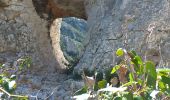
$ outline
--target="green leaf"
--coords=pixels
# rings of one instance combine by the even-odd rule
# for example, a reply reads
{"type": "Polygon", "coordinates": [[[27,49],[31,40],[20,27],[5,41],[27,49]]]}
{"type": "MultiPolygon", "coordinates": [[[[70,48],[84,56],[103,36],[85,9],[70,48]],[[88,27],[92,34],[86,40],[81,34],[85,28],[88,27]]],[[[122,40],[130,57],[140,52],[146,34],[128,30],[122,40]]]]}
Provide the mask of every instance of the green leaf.
{"type": "Polygon", "coordinates": [[[107,83],[107,81],[103,79],[103,80],[98,82],[98,87],[99,89],[104,88],[106,87],[107,83]]]}
{"type": "Polygon", "coordinates": [[[133,82],[134,80],[132,73],[129,73],[129,76],[130,82],[133,82]]]}
{"type": "Polygon", "coordinates": [[[166,89],[166,87],[164,83],[160,81],[159,80],[158,85],[159,89],[161,89],[161,91],[165,91],[166,89]]]}
{"type": "Polygon", "coordinates": [[[123,92],[123,96],[122,100],[133,100],[133,94],[129,92],[123,92]]]}
{"type": "Polygon", "coordinates": [[[0,63],[0,68],[3,68],[3,64],[0,63]]]}
{"type": "Polygon", "coordinates": [[[9,85],[8,86],[9,83],[5,81],[4,81],[2,85],[3,88],[8,92],[10,92],[9,85]]]}
{"type": "Polygon", "coordinates": [[[143,96],[143,100],[153,100],[151,96],[150,97],[151,92],[150,94],[151,91],[147,90],[149,91],[144,92],[142,98],[143,96]]]}
{"type": "Polygon", "coordinates": [[[164,83],[169,85],[170,87],[170,77],[162,76],[162,80],[160,80],[164,83]]]}
{"type": "Polygon", "coordinates": [[[114,74],[120,67],[121,66],[117,65],[115,66],[114,66],[111,72],[111,74],[114,74]]]}
{"type": "Polygon", "coordinates": [[[0,75],[0,86],[3,82],[3,77],[4,76],[0,75]]]}
{"type": "Polygon", "coordinates": [[[143,80],[139,78],[138,77],[137,81],[141,86],[143,84],[143,80]]]}
{"type": "Polygon", "coordinates": [[[123,97],[118,96],[114,97],[114,100],[122,100],[122,98],[123,97]]]}
{"type": "Polygon", "coordinates": [[[166,68],[165,69],[163,68],[159,68],[155,70],[158,72],[170,73],[170,69],[166,68]]]}
{"type": "Polygon", "coordinates": [[[157,74],[166,74],[170,73],[170,69],[168,68],[159,68],[155,70],[159,73],[157,74]]]}
{"type": "Polygon", "coordinates": [[[137,53],[133,50],[129,51],[135,56],[137,56],[137,53]]]}
{"type": "Polygon", "coordinates": [[[147,61],[146,64],[146,74],[148,75],[147,84],[148,85],[154,88],[156,87],[156,83],[157,77],[156,69],[154,63],[153,63],[149,61],[147,61]]]}
{"type": "Polygon", "coordinates": [[[137,55],[135,51],[131,51],[126,53],[128,53],[128,55],[132,58],[130,59],[135,59],[133,58],[137,55]]]}
{"type": "Polygon", "coordinates": [[[31,57],[23,57],[25,58],[21,59],[21,61],[19,65],[19,69],[22,70],[25,68],[23,67],[27,67],[27,68],[31,67],[32,63],[32,61],[31,57]]]}
{"type": "Polygon", "coordinates": [[[119,48],[116,52],[117,57],[118,56],[122,56],[124,53],[123,49],[121,48],[119,48]]]}
{"type": "Polygon", "coordinates": [[[27,96],[23,97],[21,97],[19,98],[15,97],[11,100],[29,100],[29,97],[27,96]]]}
{"type": "Polygon", "coordinates": [[[143,62],[140,56],[133,56],[135,57],[131,59],[132,63],[133,64],[134,64],[135,71],[139,73],[140,74],[142,74],[143,70],[142,72],[143,68],[143,67],[139,65],[143,65],[143,62]]]}
{"type": "Polygon", "coordinates": [[[134,82],[129,82],[122,85],[122,87],[126,87],[134,84],[137,84],[137,82],[133,81],[134,82]]]}
{"type": "Polygon", "coordinates": [[[142,100],[144,99],[140,96],[136,96],[131,100],[142,100]]]}
{"type": "Polygon", "coordinates": [[[97,91],[98,89],[98,85],[96,83],[93,88],[94,91],[97,91]]]}
{"type": "Polygon", "coordinates": [[[138,64],[142,65],[143,64],[142,60],[140,56],[135,56],[135,58],[133,59],[137,60],[138,64]]]}
{"type": "Polygon", "coordinates": [[[73,94],[76,95],[80,95],[86,93],[87,93],[88,88],[89,87],[85,86],[84,87],[78,90],[73,94]]]}

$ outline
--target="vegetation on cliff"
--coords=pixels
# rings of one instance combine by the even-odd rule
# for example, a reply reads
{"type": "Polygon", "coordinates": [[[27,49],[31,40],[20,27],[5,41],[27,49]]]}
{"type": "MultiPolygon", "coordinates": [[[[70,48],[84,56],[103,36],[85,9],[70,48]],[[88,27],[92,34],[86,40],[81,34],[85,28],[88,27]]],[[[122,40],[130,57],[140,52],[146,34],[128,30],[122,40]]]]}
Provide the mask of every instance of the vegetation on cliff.
{"type": "Polygon", "coordinates": [[[86,76],[83,73],[83,78],[85,82],[85,86],[81,89],[76,92],[74,98],[78,99],[76,100],[80,100],[83,98],[89,99],[106,100],[157,100],[169,100],[170,98],[170,69],[164,69],[156,68],[155,64],[153,62],[149,61],[143,61],[141,57],[134,51],[127,51],[120,48],[116,51],[116,55],[122,58],[122,60],[119,64],[114,66],[112,70],[110,70],[110,74],[112,77],[108,81],[106,77],[100,80],[97,80],[97,77],[96,77],[98,73],[96,72],[94,78],[86,76]]]}

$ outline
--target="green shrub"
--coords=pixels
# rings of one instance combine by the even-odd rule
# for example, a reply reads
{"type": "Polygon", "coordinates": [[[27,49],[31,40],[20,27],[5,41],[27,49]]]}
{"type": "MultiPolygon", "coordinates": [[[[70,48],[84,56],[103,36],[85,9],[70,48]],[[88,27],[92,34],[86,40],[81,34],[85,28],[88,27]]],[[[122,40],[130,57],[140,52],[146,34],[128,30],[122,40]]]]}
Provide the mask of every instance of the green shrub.
{"type": "MultiPolygon", "coordinates": [[[[92,91],[97,91],[92,93],[93,94],[95,99],[104,100],[154,100],[152,99],[161,100],[163,99],[170,100],[170,69],[156,69],[155,65],[153,62],[149,61],[143,61],[141,57],[134,51],[127,51],[120,48],[116,51],[116,55],[124,58],[120,63],[120,64],[114,66],[110,72],[112,72],[109,74],[115,74],[115,72],[118,76],[118,79],[114,77],[110,79],[110,83],[105,83],[108,82],[104,79],[101,81],[96,81],[96,84],[94,85],[95,89],[92,91]],[[115,87],[118,82],[119,81],[120,82],[120,86],[119,87],[115,87]]],[[[89,92],[88,88],[84,93],[85,93],[89,92]]],[[[80,93],[79,96],[81,96],[80,93]]]]}
{"type": "Polygon", "coordinates": [[[23,57],[21,60],[20,58],[19,69],[22,70],[25,68],[29,68],[31,66],[32,62],[32,61],[31,57],[25,56],[27,57],[23,57]]]}
{"type": "MultiPolygon", "coordinates": [[[[11,73],[7,71],[9,70],[2,65],[4,64],[0,64],[0,68],[3,69],[2,72],[1,74],[0,72],[0,94],[1,92],[0,98],[3,100],[9,99],[12,100],[10,99],[15,100],[28,100],[28,96],[14,95],[10,94],[14,92],[17,86],[17,85],[16,81],[17,77],[16,75],[10,75],[11,73]]],[[[29,57],[23,57],[23,58],[18,60],[19,66],[19,70],[16,71],[22,71],[22,70],[30,67],[32,63],[32,59],[29,57]]],[[[15,67],[14,69],[10,69],[12,70],[16,70],[15,67]]]]}

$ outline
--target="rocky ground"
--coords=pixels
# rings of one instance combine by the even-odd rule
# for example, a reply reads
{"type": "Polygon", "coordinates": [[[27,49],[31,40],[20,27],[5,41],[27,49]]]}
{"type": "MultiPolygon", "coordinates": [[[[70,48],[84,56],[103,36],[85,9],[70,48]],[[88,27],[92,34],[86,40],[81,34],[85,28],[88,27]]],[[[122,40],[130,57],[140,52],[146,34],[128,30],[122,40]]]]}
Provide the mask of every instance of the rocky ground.
{"type": "MultiPolygon", "coordinates": [[[[72,75],[70,74],[62,74],[59,72],[50,72],[42,70],[37,70],[33,72],[32,71],[30,66],[30,68],[26,68],[21,71],[19,69],[19,63],[22,58],[30,55],[26,53],[18,53],[10,51],[5,51],[7,52],[0,53],[0,64],[3,64],[4,69],[11,69],[13,70],[8,70],[9,74],[13,74],[17,75],[17,88],[15,92],[15,94],[24,95],[29,95],[30,99],[31,100],[70,100],[76,90],[80,89],[83,85],[84,84],[83,82],[78,80],[74,80],[72,75]]],[[[60,43],[63,52],[68,61],[72,61],[74,63],[82,54],[84,47],[83,41],[84,41],[86,36],[87,36],[86,32],[87,24],[85,20],[79,19],[72,17],[70,18],[64,18],[62,22],[61,29],[61,35],[60,40],[61,38],[61,45],[60,43]]],[[[0,69],[1,74],[5,70],[1,69],[0,69]]],[[[34,67],[35,65],[31,66],[34,67]]]]}
{"type": "MultiPolygon", "coordinates": [[[[7,52],[0,55],[0,62],[5,64],[2,65],[7,69],[9,69],[11,68],[15,70],[11,70],[7,71],[11,74],[13,74],[17,75],[17,88],[15,92],[15,94],[24,95],[28,95],[30,99],[31,100],[71,100],[74,93],[74,92],[82,87],[84,83],[83,82],[78,80],[74,80],[72,75],[66,74],[62,74],[58,72],[39,71],[37,71],[31,72],[29,68],[24,69],[21,71],[17,70],[19,69],[19,65],[17,64],[23,55],[22,53],[14,54],[11,53],[11,52],[7,52]]],[[[3,71],[1,68],[1,72],[3,71]]]]}
{"type": "Polygon", "coordinates": [[[31,100],[71,100],[74,93],[74,92],[82,87],[83,83],[82,81],[76,81],[70,76],[64,74],[52,73],[48,73],[44,74],[43,73],[39,74],[34,74],[20,75],[20,81],[16,91],[16,95],[17,94],[29,95],[30,99],[31,100]]]}

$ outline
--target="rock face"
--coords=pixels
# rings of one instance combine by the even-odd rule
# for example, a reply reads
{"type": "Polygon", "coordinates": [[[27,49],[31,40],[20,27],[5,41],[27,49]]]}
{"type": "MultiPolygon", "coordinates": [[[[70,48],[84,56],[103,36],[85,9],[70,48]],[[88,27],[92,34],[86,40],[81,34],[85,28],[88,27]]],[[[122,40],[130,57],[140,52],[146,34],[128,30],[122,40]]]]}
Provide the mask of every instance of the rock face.
{"type": "MultiPolygon", "coordinates": [[[[17,52],[30,52],[30,53],[39,51],[38,50],[34,48],[39,47],[35,41],[36,40],[38,35],[43,37],[46,38],[43,36],[44,35],[39,33],[46,33],[48,32],[47,28],[45,28],[47,24],[46,21],[41,20],[34,11],[35,11],[31,1],[26,1],[26,0],[22,2],[13,0],[6,2],[2,0],[1,2],[2,2],[8,6],[1,6],[0,13],[0,36],[0,52],[4,52],[9,51],[16,53],[17,52]],[[41,29],[43,30],[38,30],[41,28],[39,27],[45,27],[41,29]],[[30,16],[31,15],[33,16],[30,16]]],[[[36,58],[33,60],[37,61],[41,59],[40,58],[36,58]]],[[[46,41],[43,40],[47,45],[49,41],[46,41]]],[[[36,54],[35,56],[35,58],[38,53],[34,53],[36,54]]]]}
{"type": "Polygon", "coordinates": [[[37,66],[33,69],[41,69],[55,71],[57,65],[59,69],[65,68],[63,67],[59,67],[59,62],[57,62],[56,57],[58,57],[53,52],[53,48],[51,43],[50,33],[48,27],[48,21],[41,19],[37,14],[31,0],[21,0],[23,1],[15,0],[1,0],[2,3],[3,1],[3,7],[1,4],[0,11],[0,52],[3,53],[9,51],[14,53],[23,52],[28,54],[33,57],[32,58],[34,62],[34,66],[37,66]],[[45,66],[49,66],[49,68],[47,67],[45,66]]]}
{"type": "Polygon", "coordinates": [[[66,67],[68,64],[68,63],[64,56],[60,46],[60,31],[62,19],[61,18],[59,19],[54,20],[52,24],[51,23],[50,32],[51,44],[53,49],[53,53],[55,57],[57,62],[58,62],[58,67],[59,65],[61,69],[66,69],[66,67]]]}
{"type": "Polygon", "coordinates": [[[107,0],[97,0],[89,1],[91,0],[86,0],[85,4],[88,17],[88,25],[89,29],[88,32],[90,35],[89,43],[83,56],[79,63],[75,68],[75,72],[81,73],[82,68],[87,68],[91,70],[96,68],[99,69],[104,69],[108,67],[112,67],[115,63],[116,59],[115,52],[117,48],[123,48],[132,49],[136,50],[142,54],[144,54],[147,52],[151,52],[153,53],[148,53],[148,59],[153,58],[156,63],[161,62],[163,66],[168,66],[170,62],[170,56],[168,52],[170,51],[170,30],[169,32],[170,26],[169,24],[170,20],[170,1],[164,0],[107,0]],[[153,50],[156,52],[154,53],[151,51],[153,50]],[[129,45],[123,45],[127,43],[129,45]]]}
{"type": "Polygon", "coordinates": [[[32,0],[36,10],[38,14],[41,18],[50,19],[51,21],[51,18],[56,18],[71,17],[71,16],[73,17],[77,17],[85,19],[87,19],[86,12],[85,14],[84,0],[70,0],[72,1],[68,0],[32,0]]]}
{"type": "Polygon", "coordinates": [[[55,71],[55,69],[65,70],[67,66],[66,66],[68,62],[65,59],[62,52],[60,48],[60,33],[61,19],[59,19],[53,20],[56,18],[71,16],[75,16],[79,17],[86,18],[85,9],[83,4],[84,4],[83,0],[73,0],[73,3],[68,0],[62,0],[62,2],[58,0],[0,0],[0,53],[8,52],[18,53],[23,52],[24,55],[30,55],[32,58],[36,67],[34,70],[37,69],[48,70],[55,71]],[[52,38],[54,37],[58,37],[56,39],[52,38]]]}
{"type": "Polygon", "coordinates": [[[61,41],[60,43],[62,51],[63,51],[64,55],[66,58],[70,63],[70,64],[72,63],[76,63],[77,60],[79,60],[83,53],[85,48],[85,40],[88,34],[87,33],[87,23],[86,21],[82,19],[78,19],[74,17],[70,17],[68,18],[63,18],[61,25],[61,29],[59,30],[61,30],[60,34],[61,32],[60,40],[61,38],[60,42],[61,41]]]}
{"type": "Polygon", "coordinates": [[[64,17],[70,17],[70,16],[82,18],[86,19],[87,18],[86,16],[84,4],[84,0],[48,0],[48,6],[47,8],[49,13],[51,13],[53,17],[57,18],[64,17]]]}
{"type": "MultiPolygon", "coordinates": [[[[160,64],[163,66],[168,66],[170,62],[170,16],[170,0],[0,0],[0,58],[0,62],[5,62],[6,58],[1,57],[5,54],[12,56],[17,56],[16,54],[29,54],[33,59],[34,63],[34,67],[32,71],[37,71],[38,76],[32,74],[27,76],[26,75],[26,79],[31,79],[35,80],[35,85],[31,85],[39,91],[39,83],[44,82],[44,87],[49,86],[47,88],[51,90],[50,87],[54,89],[57,84],[58,86],[58,77],[60,80],[61,88],[65,87],[66,89],[59,89],[60,93],[57,93],[57,99],[60,98],[59,100],[67,100],[71,98],[64,98],[63,93],[66,93],[65,96],[71,95],[71,93],[65,92],[71,90],[71,88],[67,88],[65,86],[71,87],[72,80],[67,82],[64,80],[70,79],[66,77],[60,77],[58,73],[53,74],[52,71],[56,71],[55,68],[57,68],[57,70],[66,69],[67,61],[64,57],[60,45],[60,36],[61,19],[54,20],[55,18],[71,16],[74,16],[86,19],[87,18],[88,29],[87,36],[85,39],[85,51],[83,55],[78,63],[74,69],[74,72],[80,74],[84,67],[91,70],[96,69],[103,70],[114,65],[117,59],[114,52],[115,52],[117,48],[135,49],[142,54],[147,54],[146,59],[153,59],[158,65],[160,64]],[[54,85],[50,84],[54,82],[54,85]],[[67,85],[62,85],[65,83],[67,85]]],[[[73,51],[72,49],[68,48],[67,51],[73,51]]],[[[22,94],[28,91],[27,90],[23,90],[22,94]]],[[[43,92],[40,96],[45,96],[43,92]]],[[[21,87],[19,90],[26,89],[21,87]]],[[[77,88],[77,85],[72,86],[77,88]]],[[[71,43],[69,46],[73,47],[71,43]]],[[[15,59],[15,57],[10,58],[15,59]]]]}
{"type": "Polygon", "coordinates": [[[11,52],[26,52],[30,54],[34,59],[38,66],[50,66],[48,67],[39,67],[40,69],[47,68],[46,70],[54,70],[54,66],[59,69],[64,69],[66,68],[65,64],[66,62],[62,52],[59,45],[60,39],[53,39],[54,36],[60,36],[59,33],[54,31],[54,27],[59,27],[56,29],[60,29],[60,19],[54,21],[54,18],[73,16],[80,17],[85,19],[88,18],[88,30],[86,40],[86,45],[85,52],[79,62],[75,68],[74,72],[81,73],[82,68],[87,68],[91,70],[95,68],[100,69],[104,69],[108,67],[112,67],[116,63],[116,58],[114,53],[116,49],[120,47],[128,49],[134,49],[143,54],[148,54],[147,59],[154,58],[156,63],[160,63],[164,66],[168,66],[170,62],[170,37],[169,39],[170,31],[169,22],[170,14],[170,1],[164,0],[97,0],[33,0],[33,2],[30,0],[0,0],[0,52],[10,51],[11,52]]]}

